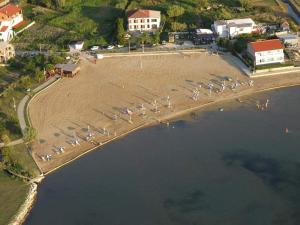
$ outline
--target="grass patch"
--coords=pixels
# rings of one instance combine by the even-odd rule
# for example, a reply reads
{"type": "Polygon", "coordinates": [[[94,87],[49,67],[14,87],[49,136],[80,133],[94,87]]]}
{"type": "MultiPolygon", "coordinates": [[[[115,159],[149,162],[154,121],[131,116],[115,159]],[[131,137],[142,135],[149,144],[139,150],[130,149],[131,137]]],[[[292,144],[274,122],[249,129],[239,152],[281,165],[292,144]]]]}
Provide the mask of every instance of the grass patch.
{"type": "Polygon", "coordinates": [[[40,173],[39,170],[36,165],[28,150],[26,145],[24,144],[20,144],[13,147],[12,146],[11,153],[11,157],[18,161],[22,168],[29,173],[31,177],[36,177],[41,174],[40,173]]]}
{"type": "Polygon", "coordinates": [[[0,225],[4,225],[8,224],[22,204],[24,203],[26,196],[27,193],[29,189],[29,186],[22,181],[18,179],[14,179],[10,177],[4,172],[0,169],[0,203],[1,201],[0,208],[0,225]]]}

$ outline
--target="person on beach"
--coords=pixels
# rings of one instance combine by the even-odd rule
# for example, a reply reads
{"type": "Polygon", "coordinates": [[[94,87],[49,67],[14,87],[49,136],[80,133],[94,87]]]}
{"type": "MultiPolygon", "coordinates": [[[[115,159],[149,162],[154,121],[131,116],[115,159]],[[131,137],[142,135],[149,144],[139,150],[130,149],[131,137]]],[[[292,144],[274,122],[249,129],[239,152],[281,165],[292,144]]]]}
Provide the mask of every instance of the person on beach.
{"type": "Polygon", "coordinates": [[[266,110],[267,109],[269,104],[269,99],[267,99],[265,105],[266,110]]]}

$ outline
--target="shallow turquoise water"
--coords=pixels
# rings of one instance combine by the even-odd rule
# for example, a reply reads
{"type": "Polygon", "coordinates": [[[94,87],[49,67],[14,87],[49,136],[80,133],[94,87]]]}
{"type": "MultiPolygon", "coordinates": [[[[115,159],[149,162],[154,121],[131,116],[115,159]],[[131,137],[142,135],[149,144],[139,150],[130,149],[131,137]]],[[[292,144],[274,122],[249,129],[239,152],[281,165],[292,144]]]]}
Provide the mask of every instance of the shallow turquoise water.
{"type": "Polygon", "coordinates": [[[95,151],[52,174],[47,177],[40,187],[37,202],[25,223],[28,225],[73,224],[134,225],[277,225],[300,225],[300,88],[289,88],[248,98],[244,103],[232,107],[224,103],[224,112],[220,112],[217,108],[210,108],[204,112],[191,114],[188,118],[172,123],[170,127],[157,126],[141,130],[120,140],[103,147],[101,151],[95,151]],[[270,99],[270,110],[258,112],[255,107],[256,99],[264,100],[270,99]],[[290,131],[289,135],[284,132],[286,126],[290,131]]]}

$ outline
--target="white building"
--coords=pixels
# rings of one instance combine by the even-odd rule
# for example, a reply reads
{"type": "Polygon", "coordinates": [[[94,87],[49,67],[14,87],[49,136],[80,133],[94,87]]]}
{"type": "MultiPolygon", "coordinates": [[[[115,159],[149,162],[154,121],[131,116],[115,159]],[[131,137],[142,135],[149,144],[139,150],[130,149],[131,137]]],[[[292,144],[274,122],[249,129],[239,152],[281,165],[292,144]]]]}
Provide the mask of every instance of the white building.
{"type": "Polygon", "coordinates": [[[161,15],[160,11],[137,9],[138,10],[133,10],[128,12],[128,30],[131,31],[150,31],[159,29],[161,20],[161,15]]]}
{"type": "Polygon", "coordinates": [[[84,45],[84,41],[73,41],[69,43],[69,48],[71,52],[81,51],[83,49],[84,45]]]}
{"type": "Polygon", "coordinates": [[[12,40],[14,33],[13,29],[15,29],[22,25],[23,25],[24,21],[23,18],[22,9],[18,6],[10,3],[0,8],[0,41],[4,41],[6,42],[12,40]]]}
{"type": "Polygon", "coordinates": [[[0,63],[5,63],[10,59],[14,57],[15,57],[15,50],[13,45],[8,43],[9,42],[0,42],[0,63]]]}
{"type": "Polygon", "coordinates": [[[213,25],[213,29],[217,35],[218,35],[223,38],[232,38],[239,35],[244,34],[249,34],[257,31],[257,26],[254,21],[250,18],[247,18],[243,19],[223,20],[215,21],[213,25]]]}
{"type": "Polygon", "coordinates": [[[284,47],[280,40],[278,39],[274,39],[270,40],[259,41],[248,43],[247,50],[248,54],[252,59],[254,63],[255,66],[262,65],[279,63],[283,63],[284,61],[284,47]]]}
{"type": "Polygon", "coordinates": [[[213,31],[209,29],[196,29],[196,33],[200,35],[203,34],[213,34],[213,31]]]}
{"type": "Polygon", "coordinates": [[[299,45],[299,38],[297,34],[280,34],[282,35],[277,35],[278,38],[283,42],[286,47],[298,47],[299,45]]]}

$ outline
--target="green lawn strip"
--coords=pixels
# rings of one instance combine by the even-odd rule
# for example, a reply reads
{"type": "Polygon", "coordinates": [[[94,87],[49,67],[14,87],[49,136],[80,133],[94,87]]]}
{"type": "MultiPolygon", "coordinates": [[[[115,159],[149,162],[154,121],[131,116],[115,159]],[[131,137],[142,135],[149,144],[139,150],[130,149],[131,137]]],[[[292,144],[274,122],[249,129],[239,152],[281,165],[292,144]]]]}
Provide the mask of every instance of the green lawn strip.
{"type": "Polygon", "coordinates": [[[17,211],[24,202],[26,197],[26,195],[29,189],[29,185],[26,184],[22,181],[18,179],[14,178],[12,178],[5,173],[4,171],[0,170],[0,221],[0,225],[7,225],[16,213],[17,211]]]}
{"type": "Polygon", "coordinates": [[[28,171],[29,174],[33,177],[40,175],[39,169],[37,167],[33,159],[28,150],[27,146],[24,144],[20,144],[15,146],[14,146],[11,151],[11,156],[15,159],[17,160],[24,170],[28,171]]]}

